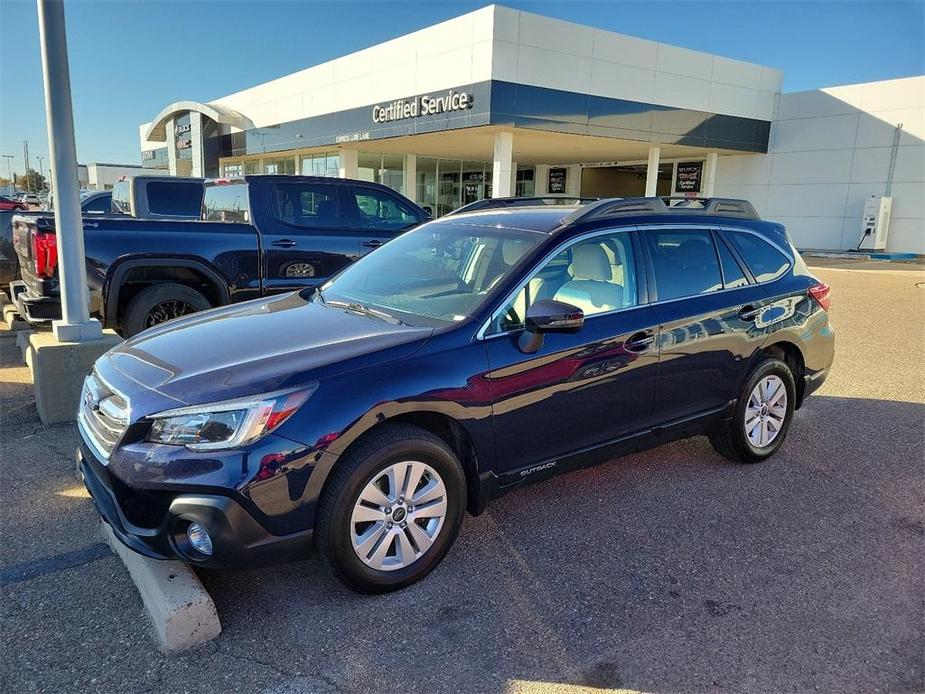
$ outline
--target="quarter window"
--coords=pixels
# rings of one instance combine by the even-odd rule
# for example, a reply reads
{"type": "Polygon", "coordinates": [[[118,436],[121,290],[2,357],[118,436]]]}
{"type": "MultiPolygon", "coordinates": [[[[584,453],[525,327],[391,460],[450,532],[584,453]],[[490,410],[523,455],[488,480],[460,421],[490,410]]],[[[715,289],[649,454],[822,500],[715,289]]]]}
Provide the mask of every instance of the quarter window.
{"type": "Polygon", "coordinates": [[[710,231],[701,230],[675,230],[650,230],[645,233],[653,264],[658,300],[666,300],[709,293],[720,290],[723,286],[719,263],[710,231]]]}
{"type": "Polygon", "coordinates": [[[727,231],[726,234],[736,249],[742,256],[755,278],[759,282],[767,282],[777,279],[785,273],[790,265],[789,259],[772,245],[753,234],[742,232],[727,231]]]}
{"type": "Polygon", "coordinates": [[[724,288],[735,288],[748,285],[748,281],[738,263],[721,239],[717,239],[717,247],[722,268],[724,284],[724,288]]]}
{"type": "Polygon", "coordinates": [[[587,317],[637,305],[637,292],[634,251],[629,233],[624,231],[581,240],[567,247],[540,267],[502,310],[494,322],[491,332],[505,332],[523,328],[527,309],[538,300],[551,299],[571,304],[581,309],[587,317]]]}

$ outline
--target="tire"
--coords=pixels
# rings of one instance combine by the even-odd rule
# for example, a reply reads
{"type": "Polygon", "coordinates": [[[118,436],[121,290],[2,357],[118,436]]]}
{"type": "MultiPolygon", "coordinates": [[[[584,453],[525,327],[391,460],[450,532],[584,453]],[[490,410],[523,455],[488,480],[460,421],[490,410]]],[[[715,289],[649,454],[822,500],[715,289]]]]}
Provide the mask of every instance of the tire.
{"type": "Polygon", "coordinates": [[[734,462],[747,463],[760,463],[774,455],[784,442],[793,417],[796,392],[794,377],[789,367],[781,360],[769,357],[760,362],[752,371],[739,394],[732,419],[710,436],[711,445],[721,455],[734,462]],[[759,384],[778,383],[783,387],[786,400],[785,406],[781,408],[776,390],[768,401],[776,401],[771,408],[763,409],[766,403],[761,402],[762,407],[748,412],[750,405],[755,406],[752,396],[759,384]],[[761,446],[765,435],[761,428],[766,425],[771,440],[761,446]],[[757,425],[746,427],[746,414],[750,423],[755,421],[754,416],[757,411],[759,418],[757,425]],[[782,419],[775,433],[773,429],[780,415],[782,419]],[[760,421],[763,413],[764,422],[760,421]]]}
{"type": "MultiPolygon", "coordinates": [[[[442,439],[421,428],[405,424],[386,424],[336,463],[319,504],[315,533],[317,547],[337,578],[347,587],[359,593],[374,594],[393,591],[419,581],[438,565],[450,548],[458,535],[466,505],[466,484],[464,472],[454,453],[442,439]],[[424,470],[414,498],[421,499],[417,508],[406,501],[400,504],[386,472],[403,469],[412,477],[424,470]],[[372,484],[385,494],[395,511],[382,513],[383,505],[370,506],[368,499],[375,496],[375,490],[369,491],[372,484]],[[432,475],[436,475],[443,486],[445,511],[442,521],[433,523],[440,507],[440,498],[427,499],[440,491],[432,475]],[[407,514],[397,515],[400,508],[406,509],[407,514]],[[358,522],[357,517],[373,519],[358,522]]],[[[399,492],[405,485],[399,484],[395,486],[399,492]]]]}
{"type": "Polygon", "coordinates": [[[165,283],[148,286],[130,300],[121,319],[122,337],[129,338],[154,325],[181,316],[211,308],[211,304],[205,296],[191,287],[174,283],[165,283]]]}

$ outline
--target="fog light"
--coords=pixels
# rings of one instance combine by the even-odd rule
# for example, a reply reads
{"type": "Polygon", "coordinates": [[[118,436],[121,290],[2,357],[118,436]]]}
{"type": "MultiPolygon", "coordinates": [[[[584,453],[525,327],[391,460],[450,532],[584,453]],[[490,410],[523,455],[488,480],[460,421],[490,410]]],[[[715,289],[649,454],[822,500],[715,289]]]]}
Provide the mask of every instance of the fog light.
{"type": "Polygon", "coordinates": [[[211,539],[205,528],[198,523],[193,522],[187,529],[187,536],[192,547],[198,552],[207,556],[211,556],[213,551],[213,547],[211,539]]]}

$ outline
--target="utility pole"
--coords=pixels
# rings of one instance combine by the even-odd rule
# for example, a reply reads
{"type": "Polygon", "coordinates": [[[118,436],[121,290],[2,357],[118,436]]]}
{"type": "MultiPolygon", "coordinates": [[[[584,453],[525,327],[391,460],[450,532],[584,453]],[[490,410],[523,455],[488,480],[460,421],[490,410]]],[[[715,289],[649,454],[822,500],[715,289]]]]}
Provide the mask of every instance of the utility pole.
{"type": "Polygon", "coordinates": [[[30,168],[29,151],[28,144],[28,140],[23,140],[24,152],[24,175],[27,176],[26,183],[28,192],[35,192],[31,190],[31,179],[28,175],[30,168]]]}
{"type": "Polygon", "coordinates": [[[13,182],[13,178],[11,162],[14,158],[14,155],[4,154],[3,157],[7,159],[8,169],[8,179],[9,191],[10,195],[15,194],[15,187],[13,182]]]}
{"type": "Polygon", "coordinates": [[[37,156],[38,161],[39,163],[40,171],[39,171],[42,182],[42,186],[43,190],[47,187],[44,176],[43,159],[45,159],[41,156],[37,156]]]}
{"type": "Polygon", "coordinates": [[[89,296],[86,276],[85,251],[79,195],[79,188],[69,71],[64,6],[62,0],[37,0],[38,18],[51,169],[55,200],[59,281],[62,307],[62,319],[53,322],[54,336],[61,342],[85,342],[99,339],[103,336],[100,321],[89,318],[89,296]]]}

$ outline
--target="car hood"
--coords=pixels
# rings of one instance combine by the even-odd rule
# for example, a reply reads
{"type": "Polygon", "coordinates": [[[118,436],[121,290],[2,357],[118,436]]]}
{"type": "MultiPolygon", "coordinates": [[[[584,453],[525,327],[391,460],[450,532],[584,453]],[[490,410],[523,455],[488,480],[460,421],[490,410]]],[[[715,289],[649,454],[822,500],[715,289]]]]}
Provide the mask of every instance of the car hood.
{"type": "MultiPolygon", "coordinates": [[[[151,328],[111,350],[97,363],[97,369],[106,377],[119,383],[120,390],[143,387],[164,397],[153,399],[163,408],[165,398],[184,404],[199,404],[259,394],[300,385],[322,377],[362,367],[375,366],[410,355],[422,346],[433,330],[391,323],[378,318],[341,310],[293,293],[268,299],[262,299],[199,313],[151,328]]],[[[126,393],[133,401],[133,414],[151,414],[136,410],[139,398],[126,393]]]]}

